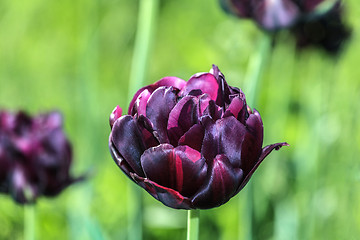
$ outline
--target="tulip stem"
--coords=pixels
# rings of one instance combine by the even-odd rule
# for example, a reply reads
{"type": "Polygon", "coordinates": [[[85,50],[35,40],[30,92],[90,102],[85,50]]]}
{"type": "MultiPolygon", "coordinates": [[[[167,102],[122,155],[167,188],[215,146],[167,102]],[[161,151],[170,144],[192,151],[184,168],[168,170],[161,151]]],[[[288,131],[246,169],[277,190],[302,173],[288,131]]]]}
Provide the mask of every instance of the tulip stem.
{"type": "Polygon", "coordinates": [[[35,214],[34,205],[30,205],[32,204],[28,205],[24,205],[24,239],[27,240],[34,240],[35,238],[35,214]]]}
{"type": "Polygon", "coordinates": [[[158,12],[159,0],[140,0],[137,29],[134,49],[131,67],[130,78],[128,90],[128,99],[131,100],[136,91],[142,87],[144,83],[146,74],[148,68],[149,58],[151,46],[153,39],[155,27],[157,12],[158,12]]]}
{"type": "MultiPolygon", "coordinates": [[[[246,87],[247,104],[252,108],[256,107],[258,99],[256,96],[260,96],[261,91],[260,87],[261,87],[262,74],[264,67],[265,63],[269,56],[271,48],[271,42],[272,36],[265,33],[260,40],[257,50],[253,55],[248,66],[247,74],[245,79],[246,87]]],[[[254,212],[253,208],[254,192],[254,180],[248,183],[247,187],[247,194],[245,214],[248,220],[248,225],[245,239],[249,240],[253,240],[254,230],[254,212]]],[[[243,239],[243,237],[239,236],[239,239],[243,239]]],[[[241,200],[241,206],[244,204],[241,200]]]]}
{"type": "Polygon", "coordinates": [[[188,210],[187,229],[187,240],[198,240],[199,232],[199,226],[200,214],[200,210],[188,210]]]}
{"type": "MultiPolygon", "coordinates": [[[[142,87],[145,81],[145,78],[148,68],[151,45],[154,34],[156,19],[159,6],[159,0],[139,0],[139,7],[137,29],[131,66],[128,90],[128,99],[131,100],[136,91],[142,87]]],[[[143,216],[143,207],[142,190],[136,186],[131,182],[129,182],[129,189],[131,192],[129,195],[129,205],[132,206],[128,212],[128,240],[142,240],[143,216]]]]}

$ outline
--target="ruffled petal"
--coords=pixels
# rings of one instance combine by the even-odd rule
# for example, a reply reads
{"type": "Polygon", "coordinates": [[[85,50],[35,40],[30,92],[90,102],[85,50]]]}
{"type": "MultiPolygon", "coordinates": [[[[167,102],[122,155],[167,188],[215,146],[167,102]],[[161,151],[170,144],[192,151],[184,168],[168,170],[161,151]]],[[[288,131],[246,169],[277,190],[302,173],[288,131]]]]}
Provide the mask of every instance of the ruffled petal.
{"type": "Polygon", "coordinates": [[[219,85],[217,80],[212,73],[200,73],[193,75],[189,80],[186,85],[182,90],[179,95],[181,96],[185,96],[189,94],[192,91],[196,89],[200,89],[203,93],[207,93],[213,101],[217,99],[219,85]]]}
{"type": "MultiPolygon", "coordinates": [[[[212,161],[217,155],[221,154],[225,154],[234,168],[239,168],[242,163],[244,149],[243,147],[245,140],[245,136],[249,134],[245,126],[238,121],[235,117],[231,116],[229,117],[220,119],[215,122],[208,120],[204,121],[205,133],[201,152],[208,161],[212,161]]],[[[259,150],[261,151],[261,145],[259,150]]]]}
{"type": "Polygon", "coordinates": [[[243,172],[240,168],[234,168],[227,157],[223,154],[217,155],[213,161],[211,168],[208,174],[208,180],[201,190],[196,194],[192,200],[192,202],[195,208],[206,209],[216,207],[221,205],[227,202],[230,198],[234,196],[238,187],[242,181],[244,177],[243,172]]]}
{"type": "Polygon", "coordinates": [[[133,113],[133,107],[139,95],[145,90],[147,90],[150,94],[154,92],[157,88],[165,86],[166,87],[172,87],[177,89],[180,90],[186,85],[186,81],[176,77],[168,76],[170,77],[165,77],[161,79],[153,84],[149,85],[138,90],[135,94],[132,100],[129,105],[128,112],[129,115],[133,115],[136,113],[133,113]]]}
{"type": "Polygon", "coordinates": [[[140,158],[145,149],[144,143],[141,134],[135,121],[132,116],[126,115],[118,119],[113,126],[111,136],[111,140],[115,148],[125,160],[134,171],[136,173],[140,176],[144,176],[141,166],[140,162],[140,158]]]}
{"type": "Polygon", "coordinates": [[[175,148],[169,144],[162,144],[157,147],[151,148],[145,151],[141,158],[141,163],[146,177],[152,181],[162,186],[176,190],[184,196],[190,196],[196,192],[203,183],[206,176],[207,168],[205,161],[201,156],[201,153],[187,146],[179,146],[175,148]]]}
{"type": "Polygon", "coordinates": [[[196,98],[192,96],[186,96],[180,100],[170,112],[167,126],[168,136],[171,144],[175,146],[182,135],[191,128],[191,127],[198,122],[197,107],[196,98]]]}
{"type": "Polygon", "coordinates": [[[146,115],[148,119],[152,122],[154,130],[157,132],[159,139],[160,143],[169,143],[169,139],[167,133],[167,127],[169,115],[172,110],[176,104],[177,98],[177,90],[171,87],[161,87],[156,89],[149,99],[146,109],[146,115]]]}

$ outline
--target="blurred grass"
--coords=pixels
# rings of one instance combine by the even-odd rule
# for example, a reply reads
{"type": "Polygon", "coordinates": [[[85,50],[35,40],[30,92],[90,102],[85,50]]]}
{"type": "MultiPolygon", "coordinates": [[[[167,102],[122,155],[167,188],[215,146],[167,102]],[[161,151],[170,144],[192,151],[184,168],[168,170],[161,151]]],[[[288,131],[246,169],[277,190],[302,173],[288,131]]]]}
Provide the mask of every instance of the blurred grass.
{"type": "MultiPolygon", "coordinates": [[[[89,181],[72,186],[54,199],[40,199],[36,205],[37,235],[40,239],[96,239],[124,239],[128,216],[127,179],[112,161],[107,146],[109,130],[108,116],[116,104],[127,110],[127,90],[137,17],[137,1],[130,0],[74,1],[51,1],[31,0],[23,2],[4,0],[0,2],[0,108],[24,109],[32,113],[56,108],[64,113],[66,131],[74,146],[74,175],[92,170],[94,174],[89,181]]],[[[347,5],[347,20],[353,28],[352,40],[338,59],[331,59],[321,51],[314,49],[296,52],[291,38],[286,32],[282,33],[264,70],[262,90],[257,96],[258,102],[255,108],[261,113],[265,128],[264,145],[286,140],[291,146],[271,154],[254,175],[254,239],[357,239],[360,234],[359,200],[360,166],[359,157],[360,135],[359,122],[360,78],[359,58],[360,46],[359,35],[360,23],[358,19],[360,8],[355,0],[348,0],[347,5]]],[[[242,88],[246,94],[244,78],[251,55],[261,34],[251,22],[238,20],[224,14],[216,1],[162,0],[155,43],[146,82],[151,83],[169,74],[187,79],[196,72],[208,71],[213,63],[218,65],[230,84],[242,88]]],[[[248,224],[245,213],[247,188],[223,207],[202,212],[200,239],[243,239],[248,224]],[[245,203],[239,206],[238,201],[245,203]]],[[[186,212],[167,209],[145,193],[145,239],[185,239],[186,212]]],[[[23,209],[4,195],[0,195],[0,239],[23,239],[23,209]]]]}

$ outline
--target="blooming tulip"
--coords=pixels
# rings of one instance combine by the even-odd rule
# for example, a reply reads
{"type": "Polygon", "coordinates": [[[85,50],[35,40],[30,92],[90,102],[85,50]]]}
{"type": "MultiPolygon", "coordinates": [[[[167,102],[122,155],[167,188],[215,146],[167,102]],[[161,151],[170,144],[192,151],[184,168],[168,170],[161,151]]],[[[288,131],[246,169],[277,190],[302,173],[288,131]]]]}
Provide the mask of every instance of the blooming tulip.
{"type": "Polygon", "coordinates": [[[144,87],[137,91],[129,106],[128,115],[122,115],[121,108],[116,107],[110,116],[111,133],[109,139],[110,151],[115,162],[125,174],[163,204],[176,209],[206,209],[216,207],[225,203],[245,186],[254,172],[266,156],[274,149],[278,149],[287,143],[277,143],[262,148],[263,138],[263,124],[259,113],[247,106],[244,93],[239,89],[228,85],[223,75],[215,65],[209,73],[199,73],[192,76],[187,82],[176,77],[166,77],[151,85],[144,87]]]}

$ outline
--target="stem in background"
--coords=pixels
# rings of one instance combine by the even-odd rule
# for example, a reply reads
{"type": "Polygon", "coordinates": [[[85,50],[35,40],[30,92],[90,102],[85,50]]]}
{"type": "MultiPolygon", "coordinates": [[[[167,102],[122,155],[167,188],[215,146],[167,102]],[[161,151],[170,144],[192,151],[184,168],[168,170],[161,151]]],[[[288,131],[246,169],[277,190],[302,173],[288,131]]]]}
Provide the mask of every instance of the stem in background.
{"type": "Polygon", "coordinates": [[[27,240],[34,240],[35,238],[35,214],[34,205],[30,204],[31,205],[24,205],[24,239],[27,240]]]}
{"type": "Polygon", "coordinates": [[[148,67],[150,51],[154,36],[155,27],[156,20],[159,4],[159,0],[140,0],[137,30],[133,55],[131,68],[129,85],[128,92],[128,99],[132,100],[132,97],[139,88],[143,87],[144,82],[148,67]]]}
{"type": "MultiPolygon", "coordinates": [[[[159,6],[159,0],[140,0],[139,5],[138,22],[131,68],[128,90],[128,95],[127,99],[130,101],[137,90],[143,87],[149,63],[149,58],[151,47],[153,41],[156,19],[159,6]]],[[[128,221],[129,225],[128,232],[128,240],[142,240],[143,216],[143,201],[142,190],[129,181],[128,189],[130,190],[128,201],[130,206],[128,213],[128,221]]]]}
{"type": "MultiPolygon", "coordinates": [[[[253,54],[248,67],[247,73],[245,78],[246,90],[245,94],[247,98],[247,103],[250,107],[254,108],[256,105],[259,95],[261,91],[261,85],[262,75],[263,69],[270,52],[271,48],[271,35],[264,33],[260,40],[259,45],[256,52],[253,54]]],[[[254,179],[248,183],[246,189],[247,195],[245,213],[247,221],[248,227],[245,239],[249,240],[253,239],[254,228],[253,224],[254,222],[254,218],[253,203],[254,199],[253,195],[254,183],[254,179]]],[[[239,209],[244,209],[241,205],[239,209]]],[[[240,235],[238,239],[243,239],[240,235]]],[[[241,215],[239,219],[243,219],[241,215]]],[[[238,201],[242,204],[242,201],[238,201]]]]}
{"type": "Polygon", "coordinates": [[[188,210],[187,229],[187,240],[198,240],[199,232],[199,226],[200,214],[200,210],[196,210],[188,210]]]}

